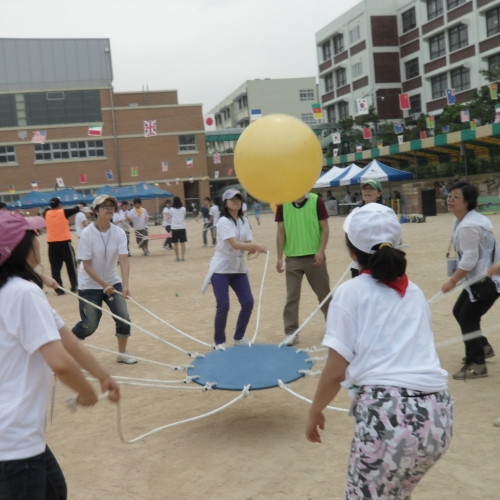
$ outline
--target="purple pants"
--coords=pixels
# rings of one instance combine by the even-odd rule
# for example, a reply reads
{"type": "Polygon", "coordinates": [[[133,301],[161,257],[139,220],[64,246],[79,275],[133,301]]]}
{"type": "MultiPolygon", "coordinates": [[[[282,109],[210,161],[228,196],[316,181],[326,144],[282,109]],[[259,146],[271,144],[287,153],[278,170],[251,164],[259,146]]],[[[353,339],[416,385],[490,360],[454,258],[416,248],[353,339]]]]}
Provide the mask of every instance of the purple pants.
{"type": "Polygon", "coordinates": [[[244,336],[252,311],[254,304],[254,300],[251,292],[247,274],[243,273],[235,274],[228,274],[214,273],[211,278],[213,288],[216,301],[215,331],[214,338],[216,344],[225,343],[226,339],[225,331],[226,327],[228,313],[230,308],[229,295],[229,287],[231,287],[235,293],[241,306],[241,310],[238,318],[234,335],[235,340],[240,339],[244,336]]]}

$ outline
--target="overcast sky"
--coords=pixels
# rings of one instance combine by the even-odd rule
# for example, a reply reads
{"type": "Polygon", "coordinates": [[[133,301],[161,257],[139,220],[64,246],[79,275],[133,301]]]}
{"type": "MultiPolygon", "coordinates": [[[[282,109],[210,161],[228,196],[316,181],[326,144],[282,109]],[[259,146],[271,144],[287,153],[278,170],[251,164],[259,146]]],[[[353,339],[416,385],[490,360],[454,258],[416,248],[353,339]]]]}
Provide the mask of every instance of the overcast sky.
{"type": "Polygon", "coordinates": [[[143,85],[148,85],[150,90],[164,90],[177,89],[180,103],[203,103],[205,113],[245,81],[258,78],[283,78],[317,76],[315,33],[361,0],[76,0],[0,0],[0,38],[110,38],[115,91],[140,91],[143,85]]]}

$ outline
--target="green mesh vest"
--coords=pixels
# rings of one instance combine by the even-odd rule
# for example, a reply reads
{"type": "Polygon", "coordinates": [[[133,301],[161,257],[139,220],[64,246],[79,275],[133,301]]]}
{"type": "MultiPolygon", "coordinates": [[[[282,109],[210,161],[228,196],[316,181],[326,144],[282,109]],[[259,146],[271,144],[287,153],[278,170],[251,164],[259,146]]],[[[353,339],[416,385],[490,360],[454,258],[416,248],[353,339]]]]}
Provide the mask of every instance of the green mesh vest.
{"type": "Polygon", "coordinates": [[[314,255],[319,251],[321,242],[321,228],[317,213],[318,195],[309,192],[309,199],[302,208],[297,208],[291,203],[287,203],[283,205],[283,213],[285,233],[285,241],[284,252],[287,257],[293,257],[309,255],[314,255]]]}

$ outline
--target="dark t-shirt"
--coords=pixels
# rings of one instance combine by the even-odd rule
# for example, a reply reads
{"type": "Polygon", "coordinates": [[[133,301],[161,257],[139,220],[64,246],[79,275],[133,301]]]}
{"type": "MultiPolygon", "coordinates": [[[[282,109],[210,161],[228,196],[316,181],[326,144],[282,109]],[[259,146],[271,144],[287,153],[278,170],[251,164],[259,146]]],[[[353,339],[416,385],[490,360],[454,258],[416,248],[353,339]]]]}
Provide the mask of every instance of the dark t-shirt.
{"type": "MultiPolygon", "coordinates": [[[[318,220],[324,220],[329,218],[329,216],[324,202],[322,198],[318,196],[317,206],[317,210],[318,220]]],[[[283,206],[278,204],[276,211],[275,218],[275,222],[283,222],[283,206]]],[[[296,208],[302,208],[309,200],[309,198],[305,198],[300,204],[295,204],[296,208]]]]}
{"type": "Polygon", "coordinates": [[[209,212],[209,208],[208,208],[204,206],[199,211],[203,214],[204,222],[208,222],[208,221],[210,217],[209,212]]]}

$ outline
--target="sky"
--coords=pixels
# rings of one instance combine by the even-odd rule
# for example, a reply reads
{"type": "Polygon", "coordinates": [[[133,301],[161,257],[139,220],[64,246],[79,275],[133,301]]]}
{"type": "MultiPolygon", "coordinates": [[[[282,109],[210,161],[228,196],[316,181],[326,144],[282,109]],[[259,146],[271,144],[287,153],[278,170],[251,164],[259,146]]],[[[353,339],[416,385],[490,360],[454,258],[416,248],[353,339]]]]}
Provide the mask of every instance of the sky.
{"type": "Polygon", "coordinates": [[[180,104],[202,103],[204,114],[244,82],[251,79],[305,77],[318,75],[315,33],[356,4],[361,0],[99,0],[36,0],[0,0],[0,38],[110,38],[115,92],[140,91],[147,85],[150,90],[177,90],[180,104]]]}

